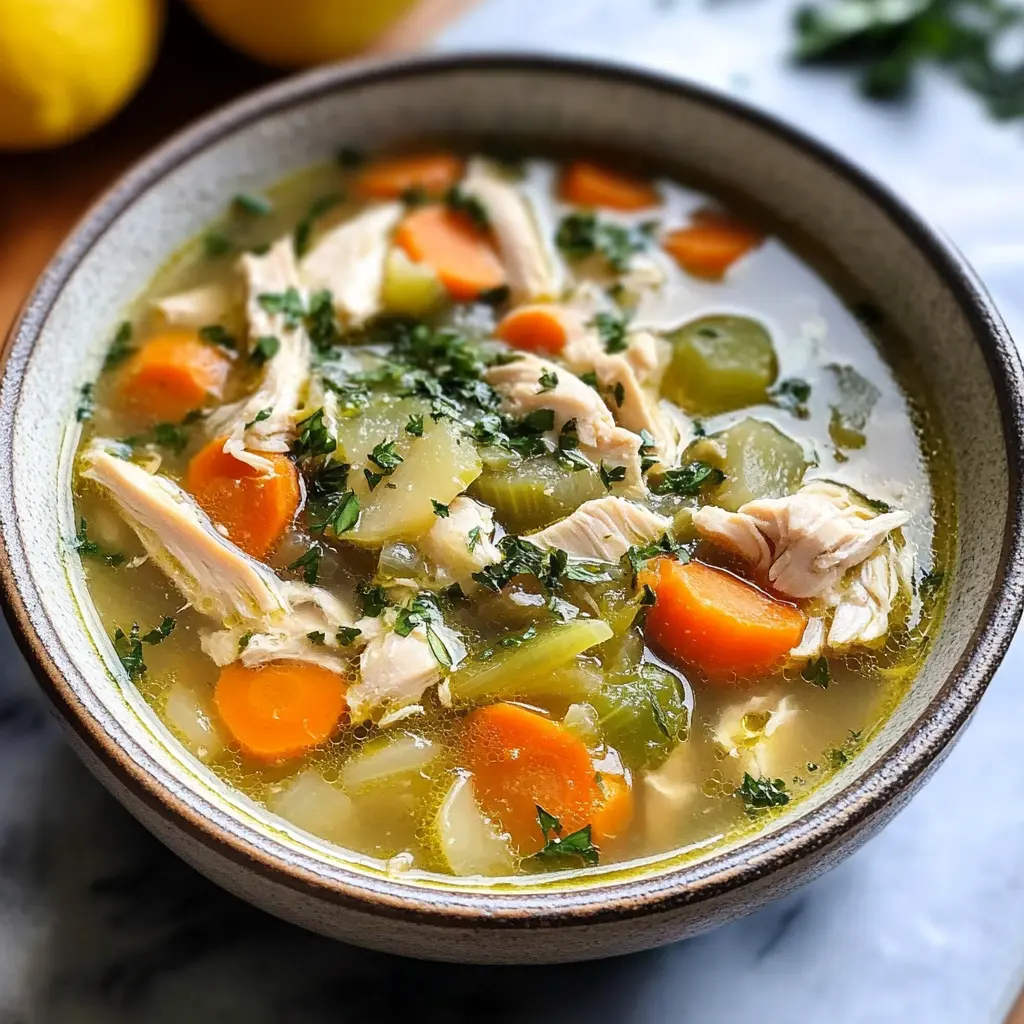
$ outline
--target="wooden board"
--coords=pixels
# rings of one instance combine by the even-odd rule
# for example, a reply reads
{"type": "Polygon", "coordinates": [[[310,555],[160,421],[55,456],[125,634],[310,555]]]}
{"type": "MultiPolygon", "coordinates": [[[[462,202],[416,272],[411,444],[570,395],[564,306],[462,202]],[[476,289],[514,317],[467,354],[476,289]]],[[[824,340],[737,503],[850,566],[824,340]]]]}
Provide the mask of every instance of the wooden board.
{"type": "MultiPolygon", "coordinates": [[[[142,89],[116,118],[91,136],[57,150],[27,154],[0,154],[0,337],[5,333],[40,271],[89,203],[129,165],[176,130],[210,110],[250,90],[282,77],[283,73],[256,64],[219,43],[178,3],[170,8],[166,35],[157,64],[142,89]]],[[[410,15],[377,41],[363,56],[382,56],[412,51],[423,46],[445,25],[471,6],[476,0],[422,0],[410,15]]]]}

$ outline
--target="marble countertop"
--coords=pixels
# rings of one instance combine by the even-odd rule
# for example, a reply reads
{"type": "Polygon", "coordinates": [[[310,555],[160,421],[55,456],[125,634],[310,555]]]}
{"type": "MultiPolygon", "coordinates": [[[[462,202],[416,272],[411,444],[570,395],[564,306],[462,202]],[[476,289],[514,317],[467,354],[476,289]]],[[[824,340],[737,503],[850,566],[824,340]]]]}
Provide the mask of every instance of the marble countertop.
{"type": "MultiPolygon", "coordinates": [[[[961,743],[926,788],[882,834],[830,874],[754,916],[688,942],[614,960],[562,967],[498,969],[417,963],[335,944],[278,922],[221,892],[170,855],[103,791],[66,748],[6,630],[2,627],[0,683],[0,1024],[110,1024],[322,1022],[409,1019],[421,1024],[480,1018],[496,1023],[539,1019],[646,1024],[685,1020],[713,1024],[755,1019],[763,1024],[892,1024],[914,1018],[934,1024],[974,1024],[1001,1021],[1024,975],[1024,801],[1018,799],[1024,771],[1017,753],[1024,714],[1024,641],[1017,640],[961,743]]],[[[487,0],[440,39],[441,48],[555,49],[637,63],[710,84],[789,119],[867,167],[946,231],[978,268],[1020,339],[1024,330],[1024,128],[989,123],[974,99],[937,74],[927,76],[912,104],[881,108],[860,101],[843,73],[794,71],[786,62],[788,4],[778,0],[487,0]]]]}

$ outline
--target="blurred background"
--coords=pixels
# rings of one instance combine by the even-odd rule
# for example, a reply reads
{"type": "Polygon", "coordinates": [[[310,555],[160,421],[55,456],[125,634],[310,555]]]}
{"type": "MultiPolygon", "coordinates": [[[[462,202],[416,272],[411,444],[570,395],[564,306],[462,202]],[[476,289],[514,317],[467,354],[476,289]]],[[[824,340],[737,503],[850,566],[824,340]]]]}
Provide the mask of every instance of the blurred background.
{"type": "MultiPolygon", "coordinates": [[[[913,1017],[935,1024],[1024,1021],[1024,1004],[1013,1009],[1024,974],[1024,819],[1019,758],[1024,646],[1017,640],[965,737],[928,786],[884,833],[832,873],[761,913],[704,937],[645,954],[571,967],[497,969],[421,964],[333,944],[282,924],[226,896],[175,859],[123,812],[66,749],[4,627],[0,629],[0,1024],[353,1022],[371,1019],[630,1022],[889,1024],[913,1017]]],[[[139,156],[209,109],[299,68],[350,57],[394,56],[417,50],[513,49],[577,54],[639,65],[696,81],[783,117],[871,171],[947,234],[976,266],[1018,339],[1024,337],[1024,2],[1015,0],[733,0],[0,0],[0,329],[6,330],[40,270],[88,204],[139,156]]]]}

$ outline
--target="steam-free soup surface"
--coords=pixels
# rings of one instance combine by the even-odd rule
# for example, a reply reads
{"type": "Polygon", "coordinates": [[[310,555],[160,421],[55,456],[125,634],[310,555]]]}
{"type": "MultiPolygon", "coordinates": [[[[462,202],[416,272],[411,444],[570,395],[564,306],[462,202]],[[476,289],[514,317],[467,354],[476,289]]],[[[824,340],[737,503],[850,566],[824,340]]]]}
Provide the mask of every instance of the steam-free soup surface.
{"type": "Polygon", "coordinates": [[[296,828],[399,869],[490,877],[586,868],[710,845],[763,826],[849,760],[913,679],[937,622],[954,523],[942,442],[897,339],[878,340],[883,316],[865,304],[852,307],[765,226],[673,181],[583,159],[506,161],[443,151],[343,157],[266,193],[235,196],[220,221],[168,264],[116,333],[97,381],[84,387],[74,492],[76,549],[116,664],[193,756],[296,828]]]}

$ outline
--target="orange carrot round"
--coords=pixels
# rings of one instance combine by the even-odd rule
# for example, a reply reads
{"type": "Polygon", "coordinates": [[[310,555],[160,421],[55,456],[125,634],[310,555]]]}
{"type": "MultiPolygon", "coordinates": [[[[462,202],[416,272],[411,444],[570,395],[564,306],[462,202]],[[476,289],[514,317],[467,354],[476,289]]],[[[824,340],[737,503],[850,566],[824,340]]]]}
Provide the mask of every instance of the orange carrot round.
{"type": "Polygon", "coordinates": [[[808,619],[800,609],[770,596],[751,584],[723,570],[697,562],[682,563],[669,559],[659,559],[653,570],[640,574],[641,582],[649,584],[656,593],[656,603],[648,612],[644,634],[670,660],[699,668],[711,679],[749,678],[772,670],[801,639],[808,619]]]}
{"type": "Polygon", "coordinates": [[[215,690],[215,704],[223,723],[245,753],[260,760],[273,761],[296,756],[328,739],[334,731],[346,709],[344,676],[319,666],[295,661],[277,661],[249,669],[236,661],[222,668],[215,690]]]}
{"type": "Polygon", "coordinates": [[[427,152],[386,157],[374,161],[361,171],[355,181],[355,190],[362,198],[377,198],[384,199],[397,198],[409,190],[420,189],[430,196],[439,196],[462,177],[464,162],[459,156],[445,152],[427,152]]]}
{"type": "Polygon", "coordinates": [[[560,308],[551,304],[522,305],[504,316],[495,329],[495,335],[515,348],[550,354],[560,354],[566,343],[568,335],[560,308]]]}
{"type": "Polygon", "coordinates": [[[682,269],[694,276],[712,280],[720,279],[734,262],[762,243],[764,237],[762,233],[724,213],[712,210],[699,210],[693,214],[690,225],[672,232],[663,239],[662,246],[676,261],[682,269]]]}
{"type": "Polygon", "coordinates": [[[214,346],[203,342],[194,332],[172,331],[154,337],[130,357],[118,374],[116,389],[121,407],[135,419],[150,423],[180,421],[190,412],[201,407],[211,398],[221,399],[231,363],[230,357],[214,346]]]}
{"type": "Polygon", "coordinates": [[[292,462],[282,454],[260,453],[272,466],[271,472],[262,472],[222,451],[226,438],[220,437],[206,444],[190,461],[184,483],[185,488],[215,523],[225,528],[231,541],[254,558],[264,559],[275,546],[294,518],[300,501],[299,476],[292,462]]]}
{"type": "Polygon", "coordinates": [[[439,205],[428,205],[409,213],[398,226],[394,241],[415,261],[424,263],[432,268],[451,296],[457,300],[474,300],[480,293],[505,284],[504,269],[487,236],[481,232],[466,218],[439,205]]]}
{"type": "Polygon", "coordinates": [[[571,163],[562,177],[560,185],[560,195],[567,202],[582,206],[608,208],[623,211],[635,211],[659,205],[661,200],[658,192],[649,181],[619,173],[594,163],[582,160],[571,163]]]}
{"type": "Polygon", "coordinates": [[[560,820],[563,837],[591,823],[595,807],[603,800],[590,753],[582,741],[556,722],[514,704],[500,703],[475,710],[465,719],[462,741],[465,766],[473,772],[475,793],[485,811],[498,819],[520,853],[527,856],[541,849],[545,842],[538,822],[537,805],[560,820]]]}

